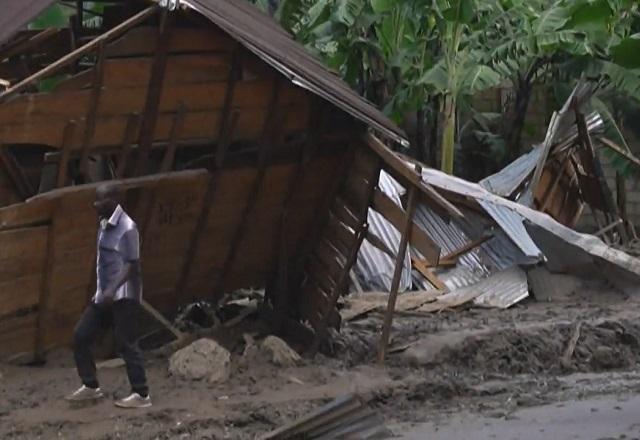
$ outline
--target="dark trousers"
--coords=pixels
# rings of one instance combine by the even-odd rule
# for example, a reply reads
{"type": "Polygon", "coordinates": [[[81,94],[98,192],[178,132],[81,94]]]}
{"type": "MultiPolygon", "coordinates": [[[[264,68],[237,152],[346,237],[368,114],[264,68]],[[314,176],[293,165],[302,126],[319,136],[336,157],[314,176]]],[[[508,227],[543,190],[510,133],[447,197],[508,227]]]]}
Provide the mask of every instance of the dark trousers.
{"type": "Polygon", "coordinates": [[[128,377],[133,391],[138,393],[144,397],[148,395],[148,390],[142,354],[135,343],[135,332],[136,312],[140,304],[133,300],[123,299],[115,302],[111,305],[99,305],[91,303],[85,310],[75,329],[74,336],[74,355],[78,372],[83,384],[88,387],[95,388],[99,386],[96,374],[96,368],[91,347],[101,332],[112,326],[116,343],[116,349],[125,361],[128,377]]]}

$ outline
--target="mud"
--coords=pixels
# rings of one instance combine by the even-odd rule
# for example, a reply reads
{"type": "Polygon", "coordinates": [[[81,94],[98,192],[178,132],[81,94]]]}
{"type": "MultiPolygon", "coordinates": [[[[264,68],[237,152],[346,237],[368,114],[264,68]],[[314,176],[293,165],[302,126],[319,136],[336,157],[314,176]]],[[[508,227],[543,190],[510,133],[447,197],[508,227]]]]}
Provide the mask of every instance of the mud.
{"type": "Polygon", "coordinates": [[[268,336],[264,328],[251,320],[245,325],[212,336],[231,353],[231,372],[228,382],[216,384],[183,380],[167,374],[168,357],[154,357],[147,360],[154,407],[138,412],[124,412],[115,408],[111,401],[129,392],[124,367],[100,370],[101,383],[108,398],[90,407],[72,408],[61,398],[78,385],[70,351],[62,350],[50,354],[46,365],[38,368],[0,363],[0,439],[129,439],[252,439],[300,416],[341,395],[355,392],[371,400],[371,405],[380,410],[395,433],[410,432],[426,422],[432,428],[445,427],[454,415],[465,412],[483,419],[510,420],[526,409],[569,401],[582,401],[606,395],[630,396],[640,391],[640,301],[603,291],[602,296],[592,295],[594,299],[576,298],[558,303],[529,302],[509,310],[466,309],[419,316],[400,314],[394,322],[391,352],[385,368],[374,363],[382,317],[375,312],[348,323],[332,345],[334,356],[303,357],[300,365],[287,367],[275,366],[260,357],[245,357],[245,333],[258,342],[268,336]],[[579,339],[568,364],[560,361],[577,322],[582,322],[579,339]]]}

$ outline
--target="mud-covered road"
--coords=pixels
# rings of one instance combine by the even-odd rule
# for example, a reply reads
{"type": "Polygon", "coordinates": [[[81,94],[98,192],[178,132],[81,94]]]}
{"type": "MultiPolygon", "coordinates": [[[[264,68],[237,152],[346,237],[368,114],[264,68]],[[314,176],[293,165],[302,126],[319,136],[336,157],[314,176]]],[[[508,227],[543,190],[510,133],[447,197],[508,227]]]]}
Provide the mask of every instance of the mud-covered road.
{"type": "Polygon", "coordinates": [[[45,367],[24,367],[0,362],[0,439],[252,439],[312,410],[334,398],[352,392],[369,399],[370,405],[380,412],[393,433],[405,439],[491,439],[581,439],[640,438],[640,298],[628,298],[603,285],[551,303],[529,300],[509,310],[465,309],[425,315],[401,314],[395,319],[391,352],[386,367],[375,365],[375,352],[382,316],[375,312],[346,324],[336,345],[335,357],[305,358],[302,366],[285,368],[242,358],[244,331],[260,338],[259,329],[237,329],[221,341],[232,353],[232,369],[229,381],[216,385],[185,381],[168,375],[166,357],[149,358],[149,374],[154,407],[138,412],[116,410],[111,401],[129,392],[123,367],[99,371],[109,398],[91,407],[72,408],[61,398],[78,385],[70,351],[62,350],[51,354],[45,367]],[[577,343],[568,360],[561,360],[579,324],[577,343]]]}

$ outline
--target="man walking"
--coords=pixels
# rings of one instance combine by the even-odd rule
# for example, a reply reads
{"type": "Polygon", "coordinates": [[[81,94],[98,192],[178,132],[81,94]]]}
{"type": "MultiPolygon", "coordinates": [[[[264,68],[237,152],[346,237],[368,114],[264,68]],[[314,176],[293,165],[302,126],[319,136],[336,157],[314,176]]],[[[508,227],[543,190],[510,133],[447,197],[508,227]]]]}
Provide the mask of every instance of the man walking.
{"type": "Polygon", "coordinates": [[[106,184],[97,188],[95,206],[100,222],[97,243],[97,286],[96,293],[77,324],[74,334],[74,355],[78,373],[83,385],[66,399],[72,401],[94,400],[103,397],[96,375],[96,368],[91,350],[91,346],[102,330],[113,327],[117,350],[124,359],[132,393],[127,397],[114,403],[121,408],[141,408],[151,406],[141,351],[135,345],[136,312],[142,299],[142,283],[141,279],[139,234],[135,222],[126,214],[121,206],[122,192],[118,187],[112,184],[106,184]]]}

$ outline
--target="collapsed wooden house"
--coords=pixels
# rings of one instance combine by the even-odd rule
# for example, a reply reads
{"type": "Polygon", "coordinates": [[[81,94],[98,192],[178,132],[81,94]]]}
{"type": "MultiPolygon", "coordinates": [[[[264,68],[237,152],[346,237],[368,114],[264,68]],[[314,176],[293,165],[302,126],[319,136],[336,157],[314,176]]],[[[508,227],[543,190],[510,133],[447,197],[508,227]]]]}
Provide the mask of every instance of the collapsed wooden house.
{"type": "MultiPolygon", "coordinates": [[[[191,0],[172,12],[147,1],[107,1],[97,27],[83,27],[82,12],[74,14],[68,29],[24,30],[25,25],[55,0],[8,0],[0,18],[0,76],[6,89],[0,93],[0,326],[0,356],[24,351],[42,355],[48,348],[69,343],[75,321],[95,289],[95,238],[97,223],[92,204],[98,182],[117,179],[127,190],[126,207],[141,230],[145,299],[162,313],[172,316],[180,305],[198,299],[220,300],[224,292],[250,286],[265,286],[268,302],[278,317],[286,316],[309,324],[320,336],[328,326],[340,325],[334,304],[347,286],[348,273],[363,239],[379,245],[381,241],[367,232],[367,210],[371,205],[403,233],[400,256],[409,241],[436,267],[441,252],[425,232],[411,222],[411,209],[420,200],[449,216],[462,215],[384,145],[390,142],[405,143],[403,132],[292,40],[278,25],[244,0],[191,0]],[[407,211],[390,202],[376,187],[381,168],[410,189],[407,211]],[[44,79],[55,82],[51,90],[41,91],[44,79]]],[[[76,11],[83,11],[83,1],[78,1],[76,11]]]]}

